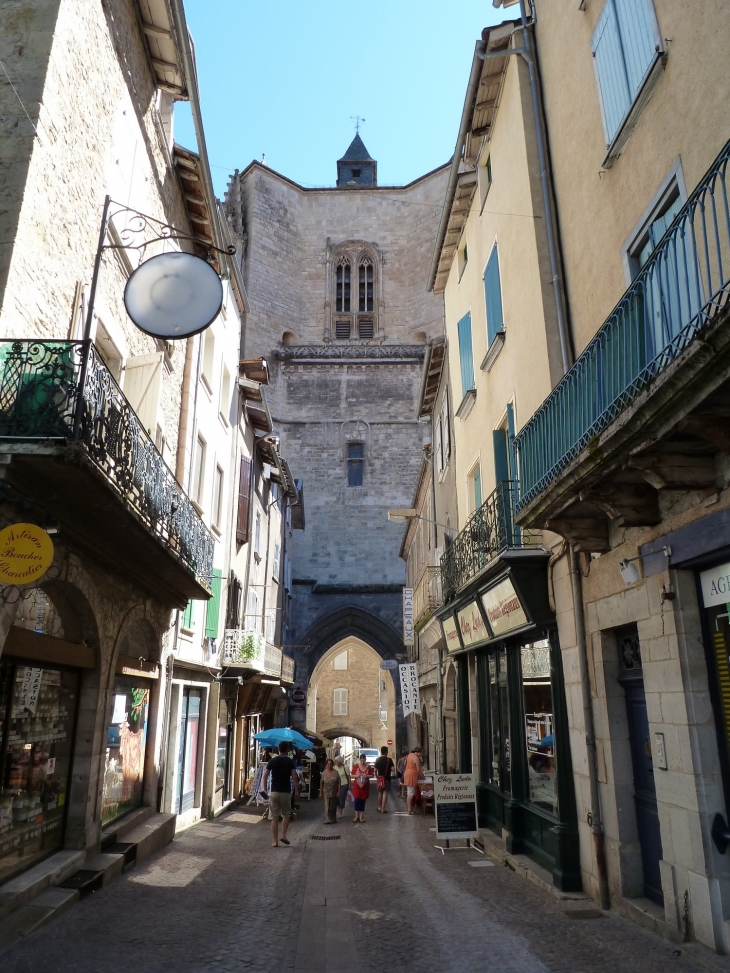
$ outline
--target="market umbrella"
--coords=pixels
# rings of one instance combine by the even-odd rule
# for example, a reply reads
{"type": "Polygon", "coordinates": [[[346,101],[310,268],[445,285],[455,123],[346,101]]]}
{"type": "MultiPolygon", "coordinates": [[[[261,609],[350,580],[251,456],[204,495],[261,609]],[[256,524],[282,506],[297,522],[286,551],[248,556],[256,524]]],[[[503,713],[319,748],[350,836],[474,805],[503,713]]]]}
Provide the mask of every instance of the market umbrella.
{"type": "Polygon", "coordinates": [[[290,728],[273,728],[254,735],[255,739],[264,746],[275,747],[282,741],[292,743],[295,748],[302,750],[306,750],[311,748],[311,741],[297,731],[290,728]]]}

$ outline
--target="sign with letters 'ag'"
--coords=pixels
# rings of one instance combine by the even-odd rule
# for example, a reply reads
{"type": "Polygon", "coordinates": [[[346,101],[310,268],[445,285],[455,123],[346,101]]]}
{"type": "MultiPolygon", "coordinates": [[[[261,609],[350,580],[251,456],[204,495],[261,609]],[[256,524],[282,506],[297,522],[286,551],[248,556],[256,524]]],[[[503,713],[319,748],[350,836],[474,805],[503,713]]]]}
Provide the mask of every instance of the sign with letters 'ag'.
{"type": "Polygon", "coordinates": [[[449,839],[469,839],[478,836],[476,802],[476,783],[474,774],[451,774],[447,775],[436,775],[434,785],[436,808],[436,827],[437,837],[449,839]]]}
{"type": "Polygon", "coordinates": [[[405,646],[410,646],[414,645],[414,627],[413,620],[414,598],[414,589],[403,587],[403,641],[405,646]]]}
{"type": "Polygon", "coordinates": [[[420,713],[420,705],[419,686],[417,664],[403,664],[399,666],[403,712],[404,717],[410,713],[420,713]]]}
{"type": "Polygon", "coordinates": [[[701,572],[700,577],[704,606],[707,608],[730,603],[730,564],[726,563],[717,567],[701,572]]]}

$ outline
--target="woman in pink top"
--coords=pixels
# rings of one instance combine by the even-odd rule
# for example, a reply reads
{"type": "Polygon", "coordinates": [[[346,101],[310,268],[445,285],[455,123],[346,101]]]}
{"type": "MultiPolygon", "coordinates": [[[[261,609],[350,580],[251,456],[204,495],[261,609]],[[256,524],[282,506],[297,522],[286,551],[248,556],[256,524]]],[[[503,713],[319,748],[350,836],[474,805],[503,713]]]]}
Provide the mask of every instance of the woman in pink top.
{"type": "Polygon", "coordinates": [[[421,774],[421,763],[420,754],[417,747],[408,756],[406,762],[403,779],[407,790],[407,806],[408,814],[413,814],[412,806],[413,801],[421,774]]]}

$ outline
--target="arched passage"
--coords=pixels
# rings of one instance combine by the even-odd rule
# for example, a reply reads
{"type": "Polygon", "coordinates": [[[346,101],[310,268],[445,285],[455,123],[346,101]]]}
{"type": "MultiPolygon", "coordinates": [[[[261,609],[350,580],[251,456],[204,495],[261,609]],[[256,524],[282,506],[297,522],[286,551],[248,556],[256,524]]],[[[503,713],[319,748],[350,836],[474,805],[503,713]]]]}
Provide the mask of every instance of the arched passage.
{"type": "Polygon", "coordinates": [[[321,736],[329,737],[345,735],[358,738],[374,747],[386,746],[388,739],[395,739],[396,703],[395,684],[388,671],[380,668],[381,656],[366,641],[354,636],[348,636],[329,648],[320,658],[313,670],[309,681],[307,697],[307,725],[321,736]]]}

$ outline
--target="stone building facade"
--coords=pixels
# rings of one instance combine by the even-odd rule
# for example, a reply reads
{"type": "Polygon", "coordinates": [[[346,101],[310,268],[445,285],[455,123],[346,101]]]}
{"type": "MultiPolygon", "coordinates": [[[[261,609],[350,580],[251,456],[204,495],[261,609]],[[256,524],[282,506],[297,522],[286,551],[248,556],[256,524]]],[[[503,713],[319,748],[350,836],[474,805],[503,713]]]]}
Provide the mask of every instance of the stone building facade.
{"type": "Polygon", "coordinates": [[[359,637],[384,657],[402,656],[401,591],[405,578],[399,555],[399,531],[387,522],[387,509],[408,505],[417,478],[425,435],[415,416],[426,339],[443,332],[443,301],[425,291],[424,282],[442,203],[447,170],[441,168],[403,187],[377,186],[375,165],[358,136],[339,164],[344,184],[332,189],[306,189],[257,162],[232,178],[225,201],[230,225],[242,246],[244,279],[251,304],[246,320],[246,357],[266,356],[272,373],[268,395],[274,426],[295,478],[302,481],[307,528],[295,535],[292,556],[293,579],[286,645],[297,660],[297,685],[306,690],[311,673],[324,652],[348,636],[359,637]]]}

